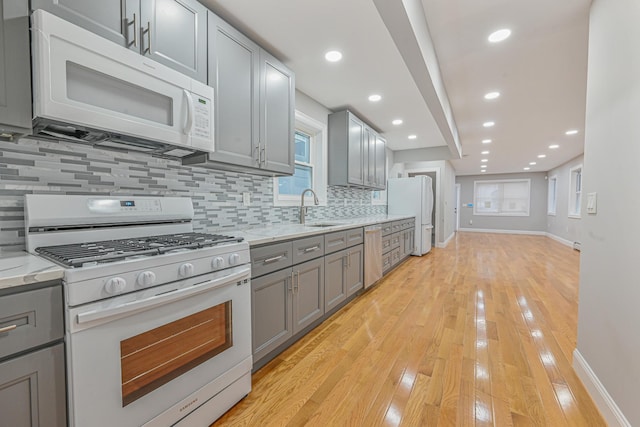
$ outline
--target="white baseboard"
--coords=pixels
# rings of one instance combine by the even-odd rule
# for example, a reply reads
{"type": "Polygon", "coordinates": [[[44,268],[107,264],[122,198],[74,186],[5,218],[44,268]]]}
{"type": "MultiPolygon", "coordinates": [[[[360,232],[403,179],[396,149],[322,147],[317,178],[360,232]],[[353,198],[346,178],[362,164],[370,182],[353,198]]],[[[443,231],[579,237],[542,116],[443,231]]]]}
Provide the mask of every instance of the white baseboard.
{"type": "Polygon", "coordinates": [[[551,233],[546,233],[546,236],[562,244],[571,248],[573,248],[574,244],[574,242],[567,240],[551,233]]]}
{"type": "Polygon", "coordinates": [[[576,348],[573,353],[573,367],[576,373],[582,382],[607,423],[610,427],[631,427],[631,425],[613,399],[609,394],[604,386],[600,381],[587,362],[576,348]]]}
{"type": "Polygon", "coordinates": [[[539,235],[546,236],[548,233],[541,231],[516,230],[511,230],[489,229],[465,228],[459,228],[458,231],[465,232],[491,233],[504,234],[509,234],[532,235],[539,235]]]}
{"type": "Polygon", "coordinates": [[[439,242],[436,243],[436,247],[441,248],[446,248],[446,247],[455,236],[455,232],[453,232],[445,241],[441,243],[439,242]]]}

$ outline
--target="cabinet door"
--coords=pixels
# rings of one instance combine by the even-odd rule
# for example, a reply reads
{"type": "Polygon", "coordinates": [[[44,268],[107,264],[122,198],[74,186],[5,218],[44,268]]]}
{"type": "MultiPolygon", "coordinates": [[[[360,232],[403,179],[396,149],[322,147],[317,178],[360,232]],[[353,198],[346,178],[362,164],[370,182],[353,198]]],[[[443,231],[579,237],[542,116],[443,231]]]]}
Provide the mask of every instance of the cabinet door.
{"type": "Polygon", "coordinates": [[[366,167],[364,168],[367,178],[366,185],[372,188],[377,188],[376,177],[376,141],[378,136],[376,132],[370,129],[369,132],[369,138],[365,141],[367,154],[365,158],[366,167]]]}
{"type": "Polygon", "coordinates": [[[141,33],[136,29],[140,28],[140,0],[102,0],[98,1],[78,0],[31,0],[31,9],[43,9],[53,14],[103,37],[113,41],[120,45],[129,47],[139,51],[139,37],[141,33]]]}
{"type": "Polygon", "coordinates": [[[208,12],[208,84],[214,88],[215,118],[215,150],[210,157],[217,161],[245,167],[259,167],[257,147],[259,135],[259,47],[249,39],[213,13],[208,12]]]}
{"type": "Polygon", "coordinates": [[[348,131],[348,141],[347,158],[348,156],[347,178],[348,184],[359,185],[364,185],[363,162],[363,152],[364,130],[364,125],[361,121],[351,114],[349,114],[348,131]]]}
{"type": "Polygon", "coordinates": [[[376,136],[375,147],[375,182],[376,188],[383,190],[386,188],[386,143],[384,139],[379,136],[376,136]]]}
{"type": "Polygon", "coordinates": [[[346,299],[345,276],[345,271],[347,267],[346,251],[342,251],[325,256],[325,281],[324,285],[325,313],[346,299]]]}
{"type": "Polygon", "coordinates": [[[347,249],[347,265],[345,273],[345,284],[347,296],[349,296],[355,293],[359,290],[363,288],[364,284],[363,265],[363,245],[360,245],[347,249]]]}
{"type": "Polygon", "coordinates": [[[288,268],[251,280],[252,296],[252,342],[254,363],[282,344],[293,335],[292,318],[292,269],[288,268]]]}
{"type": "Polygon", "coordinates": [[[0,133],[29,133],[31,129],[31,77],[28,71],[30,67],[29,16],[27,4],[21,0],[6,1],[0,1],[0,133]]]}
{"type": "Polygon", "coordinates": [[[324,313],[324,259],[316,259],[293,267],[294,277],[293,304],[293,333],[295,334],[309,325],[314,321],[322,317],[324,313]]]}
{"type": "Polygon", "coordinates": [[[195,0],[141,0],[140,41],[141,53],[180,72],[204,83],[207,81],[207,9],[195,0]]]}
{"type": "Polygon", "coordinates": [[[261,168],[278,173],[292,175],[294,171],[295,85],[294,75],[291,71],[266,51],[260,50],[260,115],[261,121],[259,143],[261,168]]]}
{"type": "Polygon", "coordinates": [[[44,426],[61,427],[66,426],[66,412],[64,354],[63,343],[58,345],[23,355],[13,359],[0,363],[0,415],[0,425],[15,427],[44,426]]]}

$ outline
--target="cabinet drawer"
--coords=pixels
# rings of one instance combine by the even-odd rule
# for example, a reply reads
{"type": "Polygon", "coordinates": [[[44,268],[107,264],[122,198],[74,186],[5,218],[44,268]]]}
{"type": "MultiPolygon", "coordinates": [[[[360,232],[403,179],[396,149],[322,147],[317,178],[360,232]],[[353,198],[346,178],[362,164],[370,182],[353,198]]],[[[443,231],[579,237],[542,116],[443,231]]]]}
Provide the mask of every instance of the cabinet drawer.
{"type": "Polygon", "coordinates": [[[415,227],[415,219],[409,219],[407,220],[403,220],[401,224],[401,229],[404,230],[415,227]]]}
{"type": "Polygon", "coordinates": [[[392,224],[392,232],[395,233],[401,231],[403,226],[404,220],[397,220],[399,221],[394,221],[392,224]]]}
{"type": "Polygon", "coordinates": [[[357,228],[355,229],[351,229],[346,231],[346,246],[349,247],[361,244],[363,243],[364,233],[363,228],[357,228]]]}
{"type": "Polygon", "coordinates": [[[285,242],[287,243],[282,243],[264,246],[251,249],[251,261],[252,277],[257,277],[292,265],[292,242],[285,242]]]}
{"type": "Polygon", "coordinates": [[[391,242],[393,235],[391,234],[388,235],[383,237],[382,240],[382,252],[383,254],[388,252],[392,249],[391,242]]]}
{"type": "Polygon", "coordinates": [[[383,255],[382,258],[382,265],[383,273],[387,273],[392,267],[392,251],[388,253],[383,255]]]}
{"type": "Polygon", "coordinates": [[[338,232],[330,233],[324,235],[325,247],[325,254],[333,253],[339,250],[345,249],[347,246],[347,232],[343,231],[338,232]]]}
{"type": "Polygon", "coordinates": [[[0,331],[4,328],[5,332],[0,332],[0,358],[62,338],[64,333],[62,285],[8,295],[0,297],[0,331]]]}
{"type": "Polygon", "coordinates": [[[324,255],[324,236],[313,236],[315,237],[306,238],[293,241],[293,264],[296,264],[310,260],[324,255]]]}
{"type": "Polygon", "coordinates": [[[393,249],[390,253],[391,257],[391,262],[393,268],[395,266],[400,262],[401,258],[401,254],[399,246],[398,248],[393,249]]]}
{"type": "Polygon", "coordinates": [[[401,233],[395,233],[391,235],[391,247],[392,249],[399,248],[401,240],[401,233]]]}
{"type": "Polygon", "coordinates": [[[393,223],[391,222],[386,223],[382,224],[382,235],[385,236],[390,234],[393,233],[393,223]]]}

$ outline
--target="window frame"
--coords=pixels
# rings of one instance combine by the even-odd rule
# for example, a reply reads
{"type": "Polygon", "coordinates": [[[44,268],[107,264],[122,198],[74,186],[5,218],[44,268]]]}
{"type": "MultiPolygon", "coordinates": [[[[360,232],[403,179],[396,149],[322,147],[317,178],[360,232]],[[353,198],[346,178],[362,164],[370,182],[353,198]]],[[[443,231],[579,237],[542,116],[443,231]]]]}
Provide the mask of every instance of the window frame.
{"type": "MultiPolygon", "coordinates": [[[[531,178],[521,178],[515,179],[484,180],[474,180],[473,205],[473,216],[487,216],[510,217],[526,217],[530,216],[531,206],[531,178]],[[527,200],[526,213],[502,212],[478,212],[478,197],[477,192],[478,188],[478,184],[504,184],[507,183],[527,183],[527,200]]],[[[504,202],[504,197],[500,200],[504,202]]]]}
{"type": "Polygon", "coordinates": [[[583,165],[581,164],[570,168],[569,173],[569,180],[568,215],[569,218],[581,218],[582,193],[583,169],[583,165]],[[580,179],[577,179],[578,175],[580,179]]]}
{"type": "Polygon", "coordinates": [[[556,174],[548,178],[548,186],[547,209],[547,215],[555,216],[557,213],[558,186],[558,178],[556,174]],[[551,192],[552,182],[553,184],[553,200],[551,199],[552,195],[551,192]]]}
{"type": "MultiPolygon", "coordinates": [[[[327,129],[327,125],[309,116],[298,110],[295,110],[295,131],[303,133],[310,136],[310,158],[312,170],[312,188],[317,195],[321,206],[327,206],[327,140],[328,134],[327,129]]],[[[300,206],[300,195],[285,195],[279,194],[279,177],[273,177],[273,206],[300,206]]],[[[313,205],[313,196],[310,192],[305,195],[305,204],[313,205]]],[[[294,162],[299,164],[309,166],[306,162],[294,162]]]]}

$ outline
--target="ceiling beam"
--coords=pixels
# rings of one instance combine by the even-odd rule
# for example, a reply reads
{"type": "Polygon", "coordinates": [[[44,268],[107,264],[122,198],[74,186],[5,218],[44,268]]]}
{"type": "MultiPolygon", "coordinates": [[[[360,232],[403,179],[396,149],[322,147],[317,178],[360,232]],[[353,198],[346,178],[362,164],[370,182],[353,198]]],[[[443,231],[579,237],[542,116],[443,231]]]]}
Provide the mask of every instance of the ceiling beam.
{"type": "Polygon", "coordinates": [[[421,0],[374,0],[375,5],[397,48],[410,72],[448,147],[452,158],[457,159],[461,158],[462,154],[458,133],[453,114],[442,78],[433,43],[429,31],[424,10],[422,6],[421,0]]]}

